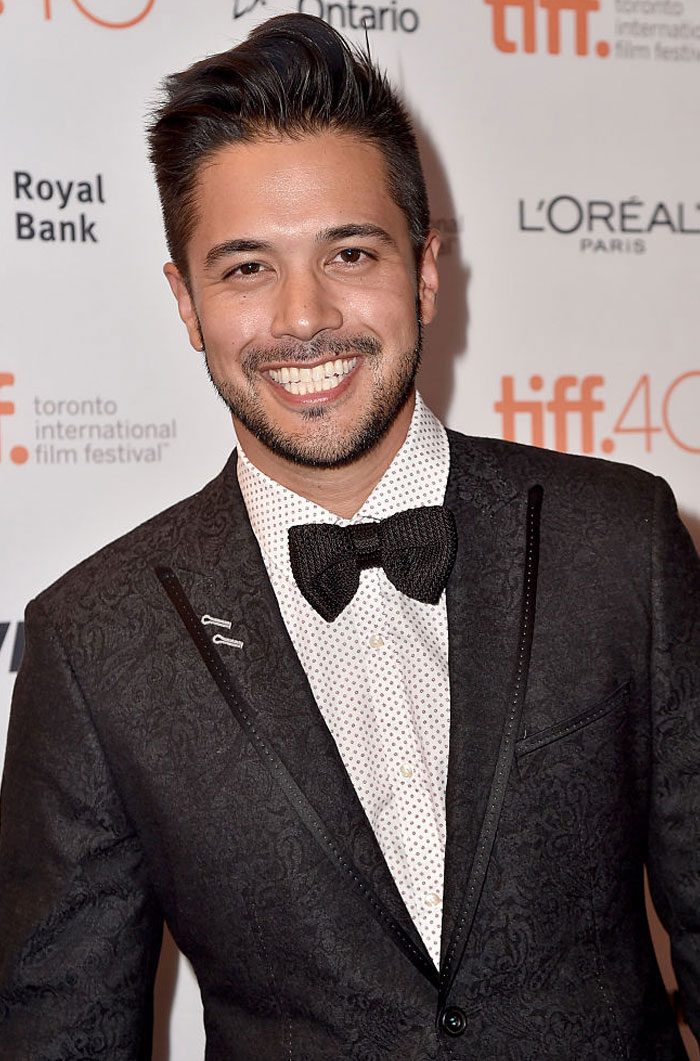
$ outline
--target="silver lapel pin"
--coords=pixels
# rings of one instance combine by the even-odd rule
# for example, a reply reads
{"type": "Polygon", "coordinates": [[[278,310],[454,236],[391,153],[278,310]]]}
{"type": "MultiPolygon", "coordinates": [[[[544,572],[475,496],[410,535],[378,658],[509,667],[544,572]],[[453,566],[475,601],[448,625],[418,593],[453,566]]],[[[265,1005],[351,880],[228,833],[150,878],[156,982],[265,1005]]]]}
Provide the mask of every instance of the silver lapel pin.
{"type": "Polygon", "coordinates": [[[236,639],[228,638],[221,634],[216,633],[211,640],[215,644],[221,644],[240,649],[244,647],[243,641],[236,639]]]}
{"type": "MultiPolygon", "coordinates": [[[[229,630],[231,630],[232,622],[206,614],[201,617],[201,624],[205,626],[211,625],[229,630]]],[[[217,632],[212,639],[212,643],[225,645],[239,649],[244,648],[244,643],[237,639],[229,638],[217,632]]]]}
{"type": "Polygon", "coordinates": [[[232,625],[230,621],[205,614],[201,618],[201,622],[203,626],[212,625],[230,630],[232,625]]]}

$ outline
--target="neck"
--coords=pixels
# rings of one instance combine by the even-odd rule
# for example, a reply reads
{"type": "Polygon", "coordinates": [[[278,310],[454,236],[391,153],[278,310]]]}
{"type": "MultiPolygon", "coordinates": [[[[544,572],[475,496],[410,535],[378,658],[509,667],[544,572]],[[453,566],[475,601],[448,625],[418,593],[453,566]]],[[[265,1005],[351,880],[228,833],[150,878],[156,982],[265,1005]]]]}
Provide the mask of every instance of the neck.
{"type": "Polygon", "coordinates": [[[369,451],[350,463],[337,468],[319,468],[297,464],[275,454],[266,447],[239,421],[234,418],[236,434],[247,459],[262,472],[296,494],[304,497],[340,517],[349,519],[359,510],[387,469],[405,440],[411,420],[415,400],[412,396],[381,440],[369,451]]]}

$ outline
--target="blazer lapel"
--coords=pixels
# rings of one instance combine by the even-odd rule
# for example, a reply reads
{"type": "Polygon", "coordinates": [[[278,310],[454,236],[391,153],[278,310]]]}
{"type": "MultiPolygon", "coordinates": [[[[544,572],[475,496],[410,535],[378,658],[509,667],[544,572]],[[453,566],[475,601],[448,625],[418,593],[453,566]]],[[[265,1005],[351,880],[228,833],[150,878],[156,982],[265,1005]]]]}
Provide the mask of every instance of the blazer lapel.
{"type": "Polygon", "coordinates": [[[235,453],[220,477],[208,488],[211,496],[203,497],[202,523],[179,548],[175,563],[160,564],[161,570],[171,568],[205,636],[222,663],[236,698],[252,719],[264,745],[280,760],[277,781],[285,773],[302,798],[286,793],[305,824],[314,832],[314,820],[321,821],[329,850],[336,850],[339,870],[349,884],[360,889],[370,911],[425,975],[436,984],[438,976],[401,898],[330,733],[320,713],[285,626],[238,488],[235,453]],[[231,624],[223,627],[211,622],[212,618],[231,624]],[[306,817],[299,806],[306,801],[306,817]],[[204,626],[201,617],[210,617],[204,626]]]}
{"type": "Polygon", "coordinates": [[[535,486],[530,496],[502,477],[495,455],[475,452],[469,440],[451,435],[452,461],[446,502],[456,516],[459,534],[458,558],[447,589],[451,710],[449,763],[446,800],[447,830],[441,969],[441,996],[445,998],[466,945],[491,850],[518,725],[526,681],[533,622],[537,555],[535,543],[541,488],[535,486]]]}

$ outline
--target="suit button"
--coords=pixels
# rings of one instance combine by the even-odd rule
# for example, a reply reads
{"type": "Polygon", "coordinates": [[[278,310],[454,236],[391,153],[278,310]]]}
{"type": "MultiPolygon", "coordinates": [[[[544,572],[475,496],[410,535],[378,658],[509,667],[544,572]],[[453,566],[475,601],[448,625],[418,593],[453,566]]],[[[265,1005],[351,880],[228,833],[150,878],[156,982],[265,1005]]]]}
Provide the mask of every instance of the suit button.
{"type": "Polygon", "coordinates": [[[465,1032],[467,1025],[467,1019],[465,1014],[459,1007],[453,1006],[449,1006],[444,1009],[440,1018],[440,1024],[443,1030],[448,1034],[452,1036],[460,1036],[465,1032]]]}

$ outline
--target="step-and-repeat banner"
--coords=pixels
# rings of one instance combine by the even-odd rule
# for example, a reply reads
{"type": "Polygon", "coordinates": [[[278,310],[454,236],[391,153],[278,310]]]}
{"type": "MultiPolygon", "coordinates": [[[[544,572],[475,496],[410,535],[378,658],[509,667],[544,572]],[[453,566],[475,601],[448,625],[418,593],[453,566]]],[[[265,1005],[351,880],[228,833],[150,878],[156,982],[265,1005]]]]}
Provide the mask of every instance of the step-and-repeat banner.
{"type": "MultiPolygon", "coordinates": [[[[25,602],[83,556],[199,486],[219,470],[232,444],[231,425],[188,343],[160,268],[167,256],[142,133],[162,76],[240,40],[261,20],[289,9],[319,15],[361,45],[366,31],[372,53],[399,85],[417,118],[435,222],[443,237],[440,317],[430,328],[420,386],[430,405],[456,429],[638,464],[669,479],[691,532],[700,543],[700,356],[696,337],[700,329],[700,139],[700,0],[355,0],[0,0],[0,64],[4,102],[0,114],[0,209],[2,325],[0,360],[0,758],[13,680],[22,651],[25,602]]],[[[202,1054],[201,1012],[192,976],[168,944],[160,976],[156,1058],[188,1061],[202,1054]]]]}

